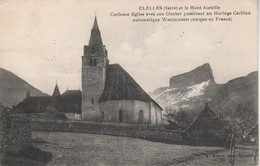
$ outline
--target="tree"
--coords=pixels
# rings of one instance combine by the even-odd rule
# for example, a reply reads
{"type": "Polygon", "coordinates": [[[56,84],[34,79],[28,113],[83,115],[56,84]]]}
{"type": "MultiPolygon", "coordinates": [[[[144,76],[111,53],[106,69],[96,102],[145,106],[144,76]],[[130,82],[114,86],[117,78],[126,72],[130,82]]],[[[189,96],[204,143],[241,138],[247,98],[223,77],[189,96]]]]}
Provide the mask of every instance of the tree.
{"type": "Polygon", "coordinates": [[[248,131],[255,125],[255,121],[256,115],[254,115],[253,111],[248,108],[248,103],[245,102],[241,100],[235,102],[234,103],[233,101],[232,106],[233,104],[231,113],[227,118],[234,132],[243,136],[245,135],[247,131],[248,131]]]}
{"type": "Polygon", "coordinates": [[[170,113],[167,114],[167,118],[172,120],[178,124],[179,125],[183,127],[184,128],[188,128],[186,127],[190,126],[191,123],[193,118],[192,118],[188,112],[182,109],[179,109],[179,111],[169,111],[169,108],[165,110],[168,110],[170,113]]]}
{"type": "MultiPolygon", "coordinates": [[[[257,117],[249,107],[249,104],[246,102],[242,100],[236,100],[231,103],[231,108],[230,113],[225,120],[228,121],[229,128],[231,129],[230,149],[231,150],[230,161],[231,165],[234,165],[235,161],[235,151],[236,147],[235,146],[237,142],[237,137],[238,139],[240,135],[245,136],[247,130],[251,129],[254,124],[255,119],[253,118],[257,117]]],[[[222,114],[223,112],[221,108],[220,103],[218,102],[221,113],[222,114]]]]}

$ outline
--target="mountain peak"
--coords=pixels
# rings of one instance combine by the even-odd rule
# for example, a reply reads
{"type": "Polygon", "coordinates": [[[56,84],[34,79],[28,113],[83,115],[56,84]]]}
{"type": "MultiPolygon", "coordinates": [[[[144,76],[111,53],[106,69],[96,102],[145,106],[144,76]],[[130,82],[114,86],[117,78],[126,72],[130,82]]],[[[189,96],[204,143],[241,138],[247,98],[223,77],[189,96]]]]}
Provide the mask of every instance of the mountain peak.
{"type": "Polygon", "coordinates": [[[212,70],[209,63],[206,63],[188,72],[174,76],[173,75],[170,79],[170,87],[173,88],[179,88],[188,86],[192,86],[192,85],[201,83],[209,80],[213,83],[215,83],[214,76],[213,78],[212,70]]]}

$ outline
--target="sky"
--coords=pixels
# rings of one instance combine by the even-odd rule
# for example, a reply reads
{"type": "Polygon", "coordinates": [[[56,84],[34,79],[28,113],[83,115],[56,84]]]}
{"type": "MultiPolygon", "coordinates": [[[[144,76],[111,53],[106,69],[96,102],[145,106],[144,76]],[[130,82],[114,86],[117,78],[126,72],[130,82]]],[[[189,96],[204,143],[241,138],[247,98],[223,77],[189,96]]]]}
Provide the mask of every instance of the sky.
{"type": "Polygon", "coordinates": [[[258,69],[257,44],[257,0],[213,0],[209,1],[203,0],[194,1],[188,0],[163,1],[113,0],[108,1],[102,0],[95,1],[91,0],[53,0],[0,0],[0,67],[12,72],[43,92],[52,94],[57,79],[61,93],[68,89],[81,89],[81,57],[83,53],[83,46],[88,44],[89,38],[95,15],[96,14],[103,41],[106,46],[110,63],[118,63],[148,92],[162,86],[169,86],[169,77],[189,71],[205,63],[210,63],[216,82],[222,84],[234,78],[244,76],[258,69]],[[249,11],[252,15],[233,16],[231,22],[226,21],[222,22],[148,22],[136,23],[132,22],[133,17],[110,16],[110,13],[155,12],[154,10],[146,11],[139,10],[140,6],[191,6],[211,6],[216,5],[221,7],[220,11],[249,11]]]}

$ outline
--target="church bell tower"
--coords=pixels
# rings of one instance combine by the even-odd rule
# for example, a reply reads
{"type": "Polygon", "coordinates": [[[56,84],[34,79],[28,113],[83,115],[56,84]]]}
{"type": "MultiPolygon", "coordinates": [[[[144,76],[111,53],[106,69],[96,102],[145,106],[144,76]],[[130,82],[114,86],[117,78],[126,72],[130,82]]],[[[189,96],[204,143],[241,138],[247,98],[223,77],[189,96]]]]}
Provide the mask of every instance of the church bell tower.
{"type": "Polygon", "coordinates": [[[84,46],[84,54],[82,57],[82,120],[97,121],[101,120],[101,114],[99,108],[98,101],[102,94],[104,89],[106,77],[106,67],[109,62],[106,48],[103,44],[101,36],[96,17],[95,17],[89,41],[89,44],[84,46]]]}

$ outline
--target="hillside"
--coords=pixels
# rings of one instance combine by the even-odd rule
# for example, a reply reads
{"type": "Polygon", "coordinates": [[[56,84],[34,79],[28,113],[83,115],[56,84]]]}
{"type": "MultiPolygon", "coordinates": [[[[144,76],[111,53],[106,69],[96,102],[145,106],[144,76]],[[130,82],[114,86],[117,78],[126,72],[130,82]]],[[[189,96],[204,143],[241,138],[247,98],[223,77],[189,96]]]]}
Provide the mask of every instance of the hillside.
{"type": "Polygon", "coordinates": [[[41,91],[32,86],[28,83],[14,74],[4,69],[0,68],[0,103],[4,104],[3,105],[11,107],[13,105],[15,105],[22,101],[24,98],[25,100],[27,90],[29,90],[31,95],[34,96],[43,96],[48,95],[41,92],[41,91]]]}
{"type": "Polygon", "coordinates": [[[233,79],[222,85],[221,85],[212,98],[212,100],[210,103],[213,109],[217,110],[218,109],[219,111],[219,107],[217,103],[219,102],[221,109],[225,111],[232,112],[237,105],[239,103],[240,103],[242,107],[248,111],[252,111],[255,113],[259,112],[258,111],[258,72],[252,72],[246,76],[233,79]]]}

